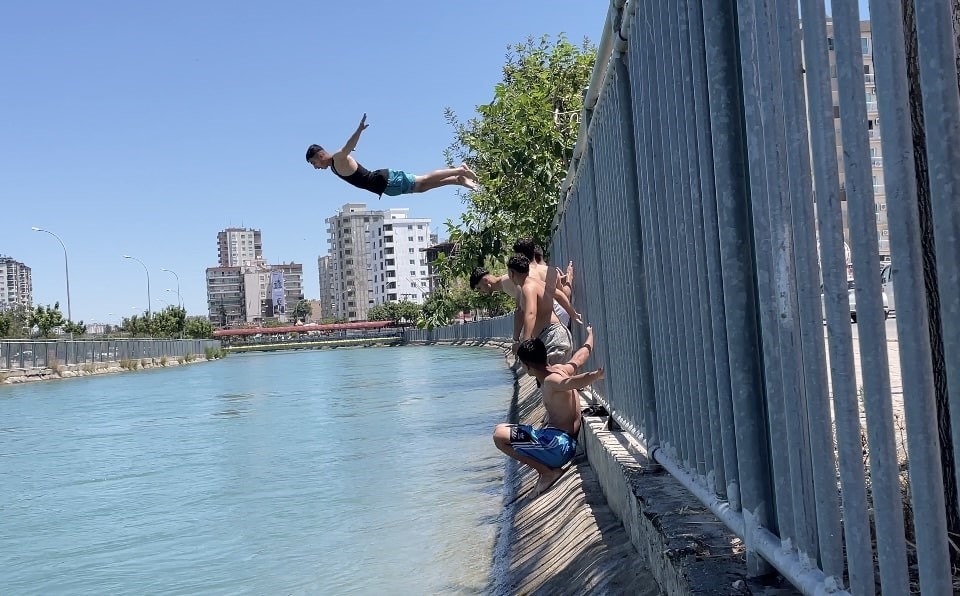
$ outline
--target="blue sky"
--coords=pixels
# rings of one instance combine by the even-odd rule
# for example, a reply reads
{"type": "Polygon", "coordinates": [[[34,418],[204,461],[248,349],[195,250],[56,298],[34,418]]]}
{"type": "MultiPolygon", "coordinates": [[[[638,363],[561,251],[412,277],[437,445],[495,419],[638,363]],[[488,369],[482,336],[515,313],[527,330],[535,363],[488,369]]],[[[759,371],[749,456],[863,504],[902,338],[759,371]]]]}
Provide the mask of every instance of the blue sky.
{"type": "Polygon", "coordinates": [[[420,173],[443,166],[442,152],[453,138],[442,113],[448,106],[464,117],[491,98],[508,46],[533,35],[566,33],[570,40],[598,42],[608,3],[577,0],[489,0],[469,3],[422,0],[401,3],[378,0],[357,3],[292,0],[267,7],[264,3],[174,0],[161,3],[57,0],[49,2],[6,2],[0,8],[0,115],[0,251],[32,267],[35,304],[66,303],[62,249],[53,237],[29,230],[35,225],[58,233],[68,247],[74,320],[110,322],[146,309],[146,277],[140,265],[121,256],[138,256],[150,269],[153,309],[175,302],[175,279],[160,268],[177,271],[189,314],[206,314],[204,269],[217,264],[216,232],[231,225],[262,229],[265,255],[271,263],[295,261],[304,264],[306,297],[317,297],[316,257],[326,252],[325,218],[346,202],[411,208],[411,215],[433,218],[435,229],[463,210],[455,189],[443,189],[406,197],[377,199],[307,165],[302,155],[312,141],[334,147],[346,140],[364,111],[370,124],[355,155],[370,168],[390,167],[420,173]]]}
{"type": "Polygon", "coordinates": [[[443,151],[453,139],[442,113],[447,106],[464,116],[491,99],[508,46],[533,35],[566,33],[570,39],[599,41],[607,4],[577,0],[489,0],[469,3],[368,1],[363,3],[290,1],[273,4],[217,1],[148,3],[93,0],[86,2],[7,2],[0,9],[0,114],[0,251],[32,267],[35,304],[66,303],[62,249],[53,237],[30,230],[34,225],[58,233],[68,249],[73,319],[108,322],[146,310],[146,278],[142,266],[121,256],[130,253],[149,267],[154,310],[176,302],[174,277],[160,268],[177,271],[189,314],[206,314],[204,269],[217,264],[216,232],[231,225],[261,228],[265,257],[271,262],[303,262],[307,298],[318,296],[316,257],[326,252],[325,218],[346,202],[364,202],[373,207],[410,207],[412,215],[433,218],[435,226],[458,216],[463,207],[453,189],[380,200],[312,168],[304,161],[305,148],[313,142],[335,147],[347,139],[364,111],[370,123],[355,156],[370,168],[391,167],[420,173],[443,166],[443,151]]]}

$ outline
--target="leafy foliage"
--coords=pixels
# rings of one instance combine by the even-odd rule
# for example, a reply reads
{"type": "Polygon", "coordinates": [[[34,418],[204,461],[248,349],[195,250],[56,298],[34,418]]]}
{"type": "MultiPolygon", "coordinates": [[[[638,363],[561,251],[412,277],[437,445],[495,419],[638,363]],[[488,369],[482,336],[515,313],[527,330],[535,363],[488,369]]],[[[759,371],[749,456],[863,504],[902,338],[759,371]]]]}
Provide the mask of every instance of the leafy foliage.
{"type": "Polygon", "coordinates": [[[67,321],[63,327],[64,334],[70,334],[76,337],[86,334],[86,326],[83,321],[75,322],[71,321],[67,321]]]}
{"type": "Polygon", "coordinates": [[[481,188],[467,196],[467,209],[458,225],[447,221],[450,238],[458,247],[458,257],[452,265],[451,273],[465,275],[474,267],[490,259],[502,260],[516,238],[531,235],[543,246],[547,245],[562,183],[571,159],[578,132],[584,90],[587,86],[595,58],[595,49],[587,40],[577,47],[560,35],[554,43],[549,36],[528,40],[511,48],[503,69],[503,80],[495,86],[493,102],[477,107],[477,116],[462,123],[449,108],[445,115],[455,130],[455,140],[445,154],[449,163],[465,161],[472,165],[480,180],[481,188]]]}
{"type": "Polygon", "coordinates": [[[292,314],[295,320],[304,321],[304,322],[312,315],[312,305],[307,300],[301,300],[297,302],[292,314]]]}
{"type": "Polygon", "coordinates": [[[28,326],[32,311],[24,305],[17,305],[0,312],[0,338],[21,338],[28,335],[28,326]]]}
{"type": "Polygon", "coordinates": [[[422,316],[422,308],[419,304],[409,301],[401,301],[399,302],[392,302],[381,305],[376,305],[368,311],[367,320],[374,321],[391,321],[395,323],[410,322],[415,322],[422,316]]]}
{"type": "Polygon", "coordinates": [[[213,329],[211,322],[206,317],[200,316],[186,318],[184,332],[186,337],[194,339],[206,339],[212,337],[213,329]]]}
{"type": "Polygon", "coordinates": [[[30,328],[36,327],[41,337],[49,337],[52,330],[63,326],[66,322],[59,307],[59,301],[52,306],[48,306],[38,305],[29,316],[28,324],[30,328]]]}
{"type": "Polygon", "coordinates": [[[178,337],[185,331],[186,311],[183,307],[170,305],[158,312],[146,313],[140,316],[135,315],[123,319],[121,327],[123,331],[134,336],[163,337],[178,337]]]}

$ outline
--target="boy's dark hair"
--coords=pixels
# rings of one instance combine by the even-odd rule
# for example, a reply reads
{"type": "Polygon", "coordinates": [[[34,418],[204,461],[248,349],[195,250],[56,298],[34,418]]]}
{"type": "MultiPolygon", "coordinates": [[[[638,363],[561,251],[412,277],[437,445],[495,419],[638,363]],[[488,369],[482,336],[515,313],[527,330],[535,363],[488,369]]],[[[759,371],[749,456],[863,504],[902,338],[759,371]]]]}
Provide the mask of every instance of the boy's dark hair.
{"type": "Polygon", "coordinates": [[[510,258],[507,264],[509,269],[522,274],[529,274],[529,265],[530,263],[528,258],[524,256],[515,256],[510,258]]]}
{"type": "Polygon", "coordinates": [[[544,256],[542,248],[538,245],[534,245],[534,260],[538,263],[543,262],[543,258],[544,256]]]}
{"type": "Polygon", "coordinates": [[[476,267],[473,271],[470,276],[470,289],[475,290],[482,278],[489,274],[489,271],[482,267],[476,267]]]}
{"type": "Polygon", "coordinates": [[[517,357],[525,364],[546,365],[547,361],[547,353],[544,343],[538,338],[534,338],[522,342],[519,346],[517,352],[517,357]]]}
{"type": "Polygon", "coordinates": [[[534,251],[535,243],[532,238],[520,238],[513,244],[513,252],[521,254],[527,258],[530,262],[534,260],[534,251]]]}
{"type": "Polygon", "coordinates": [[[306,154],[306,159],[308,162],[318,153],[325,150],[321,146],[316,144],[313,144],[308,147],[306,154]]]}

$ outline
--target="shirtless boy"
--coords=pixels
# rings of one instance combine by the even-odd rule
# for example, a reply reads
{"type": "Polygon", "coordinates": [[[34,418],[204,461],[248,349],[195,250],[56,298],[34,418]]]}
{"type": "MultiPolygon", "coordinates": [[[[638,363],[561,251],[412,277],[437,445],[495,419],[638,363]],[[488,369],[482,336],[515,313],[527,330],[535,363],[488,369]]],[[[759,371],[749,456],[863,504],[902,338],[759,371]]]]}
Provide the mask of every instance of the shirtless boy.
{"type": "Polygon", "coordinates": [[[439,169],[424,175],[414,175],[401,170],[381,169],[370,171],[357,162],[351,154],[355,149],[361,135],[368,126],[365,113],[356,130],[340,150],[332,154],[319,145],[311,144],[306,153],[306,160],[317,169],[331,168],[334,174],[355,187],[380,195],[395,196],[410,193],[422,193],[442,186],[457,185],[473,190],[477,187],[477,175],[464,164],[457,168],[439,169]]]}
{"type": "Polygon", "coordinates": [[[545,291],[545,287],[555,288],[556,282],[556,270],[549,270],[545,284],[530,275],[529,262],[525,256],[514,256],[508,262],[508,273],[510,281],[519,289],[517,297],[518,307],[515,316],[513,353],[522,341],[539,338],[546,347],[548,364],[555,364],[565,362],[569,359],[572,349],[572,337],[569,330],[563,326],[553,309],[555,291],[545,291]]]}
{"type": "Polygon", "coordinates": [[[604,377],[604,371],[602,367],[595,371],[578,374],[579,369],[584,365],[593,349],[593,328],[588,326],[585,344],[567,362],[560,364],[549,364],[547,360],[547,350],[540,338],[524,341],[516,352],[529,373],[542,384],[542,397],[546,414],[543,427],[536,429],[530,425],[514,424],[498,424],[493,436],[496,447],[507,455],[535,469],[539,475],[534,494],[535,498],[544,493],[564,474],[564,467],[575,455],[577,443],[576,438],[580,429],[580,405],[577,391],[604,377]]]}
{"type": "MultiPolygon", "coordinates": [[[[513,244],[513,253],[524,256],[530,261],[530,266],[531,274],[542,281],[546,282],[546,277],[549,266],[544,259],[542,248],[535,244],[533,238],[520,238],[513,244]]],[[[569,261],[566,273],[556,268],[558,274],[557,281],[557,287],[562,290],[568,299],[572,298],[573,261],[569,261]]]]}
{"type": "MultiPolygon", "coordinates": [[[[510,280],[509,275],[505,274],[499,277],[492,274],[486,268],[478,267],[470,274],[470,288],[488,296],[495,291],[503,291],[514,298],[519,308],[518,289],[510,280]]],[[[554,311],[562,325],[566,326],[571,319],[582,324],[581,316],[574,308],[565,294],[558,289],[554,289],[554,311]]],[[[518,338],[520,329],[516,329],[514,336],[518,338]]]]}

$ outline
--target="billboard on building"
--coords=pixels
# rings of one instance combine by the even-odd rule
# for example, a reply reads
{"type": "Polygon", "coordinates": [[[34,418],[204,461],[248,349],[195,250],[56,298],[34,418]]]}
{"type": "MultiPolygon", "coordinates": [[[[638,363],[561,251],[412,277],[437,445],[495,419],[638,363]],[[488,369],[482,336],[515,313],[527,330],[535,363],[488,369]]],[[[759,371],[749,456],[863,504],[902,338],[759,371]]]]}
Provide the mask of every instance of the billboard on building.
{"type": "Polygon", "coordinates": [[[285,314],[284,275],[282,270],[271,270],[272,305],[274,316],[285,314]]]}

